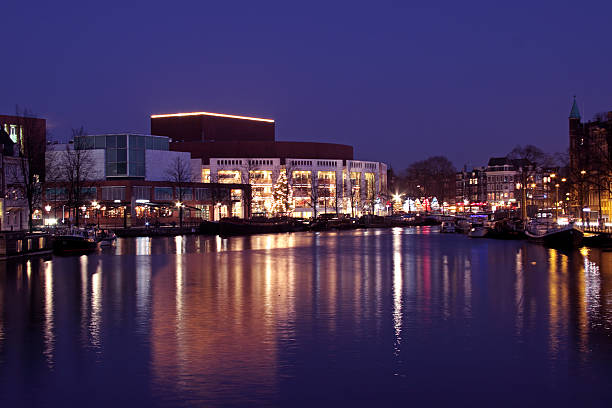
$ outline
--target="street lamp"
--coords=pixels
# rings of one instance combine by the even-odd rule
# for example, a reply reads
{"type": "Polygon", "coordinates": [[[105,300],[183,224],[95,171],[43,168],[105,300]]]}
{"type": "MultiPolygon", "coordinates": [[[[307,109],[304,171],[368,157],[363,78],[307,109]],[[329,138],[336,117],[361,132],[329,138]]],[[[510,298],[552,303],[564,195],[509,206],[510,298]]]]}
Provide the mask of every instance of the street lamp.
{"type": "Polygon", "coordinates": [[[92,200],[92,206],[95,210],[96,214],[97,227],[98,229],[100,228],[99,215],[100,203],[99,205],[98,201],[94,200],[93,202],[92,200]]]}
{"type": "Polygon", "coordinates": [[[47,214],[47,222],[48,224],[49,213],[51,210],[52,208],[48,203],[44,208],[47,214]]]}
{"type": "Polygon", "coordinates": [[[175,204],[178,209],[179,215],[179,227],[183,228],[182,227],[182,210],[183,204],[179,201],[177,201],[176,204],[175,204]]]}
{"type": "Polygon", "coordinates": [[[556,183],[555,186],[556,190],[554,191],[556,192],[555,197],[555,221],[557,221],[558,217],[558,192],[560,184],[556,183]]]}

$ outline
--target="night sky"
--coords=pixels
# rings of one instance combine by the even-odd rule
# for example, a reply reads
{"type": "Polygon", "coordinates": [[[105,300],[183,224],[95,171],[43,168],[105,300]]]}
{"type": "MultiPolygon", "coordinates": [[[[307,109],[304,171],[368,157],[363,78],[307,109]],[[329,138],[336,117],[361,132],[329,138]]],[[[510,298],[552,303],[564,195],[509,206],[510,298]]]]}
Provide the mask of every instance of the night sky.
{"type": "Polygon", "coordinates": [[[2,60],[0,67],[0,113],[13,114],[17,103],[46,118],[54,138],[66,138],[72,127],[84,126],[89,133],[132,132],[149,133],[149,114],[199,110],[276,118],[278,140],[328,141],[355,145],[355,158],[384,161],[398,169],[431,155],[447,155],[456,166],[485,164],[489,156],[504,155],[517,144],[533,143],[548,151],[565,151],[568,142],[567,119],[575,93],[584,118],[590,119],[595,113],[612,109],[612,1],[497,2],[489,1],[463,1],[413,2],[422,6],[408,6],[406,1],[332,2],[251,1],[247,2],[207,1],[3,2],[0,29],[2,60]]]}

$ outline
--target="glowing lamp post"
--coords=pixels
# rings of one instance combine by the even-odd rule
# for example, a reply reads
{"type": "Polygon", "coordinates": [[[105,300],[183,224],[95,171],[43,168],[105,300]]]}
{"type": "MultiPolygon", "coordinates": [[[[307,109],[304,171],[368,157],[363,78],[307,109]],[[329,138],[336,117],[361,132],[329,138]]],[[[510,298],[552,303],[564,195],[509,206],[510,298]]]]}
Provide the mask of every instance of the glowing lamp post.
{"type": "Polygon", "coordinates": [[[44,208],[47,214],[47,226],[49,223],[49,212],[50,212],[52,208],[51,206],[47,204],[44,208]]]}
{"type": "Polygon", "coordinates": [[[96,213],[97,228],[99,229],[100,228],[99,213],[100,205],[96,200],[92,201],[92,207],[95,209],[96,213]]]}
{"type": "Polygon", "coordinates": [[[183,228],[182,227],[182,210],[183,204],[179,201],[177,201],[176,204],[175,204],[178,210],[179,214],[179,227],[183,228]]]}

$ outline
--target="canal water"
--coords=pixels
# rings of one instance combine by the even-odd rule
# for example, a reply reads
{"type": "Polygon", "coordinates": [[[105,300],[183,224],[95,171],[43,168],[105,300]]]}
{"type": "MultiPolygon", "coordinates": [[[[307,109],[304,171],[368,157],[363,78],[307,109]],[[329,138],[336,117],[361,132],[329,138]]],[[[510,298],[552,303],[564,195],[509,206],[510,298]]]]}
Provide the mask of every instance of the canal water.
{"type": "Polygon", "coordinates": [[[389,406],[611,406],[612,389],[612,252],[587,250],[565,253],[524,242],[469,239],[459,234],[439,234],[435,228],[408,228],[404,229],[265,235],[224,239],[216,237],[136,238],[119,240],[115,246],[92,255],[0,263],[0,407],[53,406],[389,406]]]}

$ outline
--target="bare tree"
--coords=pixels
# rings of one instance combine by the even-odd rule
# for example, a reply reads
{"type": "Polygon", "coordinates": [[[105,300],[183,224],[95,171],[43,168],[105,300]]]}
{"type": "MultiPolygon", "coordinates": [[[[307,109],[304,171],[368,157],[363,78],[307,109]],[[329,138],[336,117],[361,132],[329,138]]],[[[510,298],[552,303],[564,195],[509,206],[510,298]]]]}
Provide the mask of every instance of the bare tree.
{"type": "Polygon", "coordinates": [[[534,183],[534,179],[536,174],[539,169],[552,165],[552,158],[536,146],[531,145],[519,146],[517,145],[506,157],[511,160],[518,174],[521,194],[521,218],[527,219],[527,199],[526,194],[528,185],[534,183]]]}
{"type": "Polygon", "coordinates": [[[186,184],[193,181],[193,176],[190,162],[183,157],[177,156],[170,163],[166,171],[166,175],[168,180],[174,183],[177,190],[177,195],[178,201],[177,205],[179,210],[179,226],[182,227],[183,223],[183,209],[184,205],[183,201],[186,193],[186,184]]]}
{"type": "Polygon", "coordinates": [[[101,176],[96,169],[96,164],[87,135],[83,127],[76,129],[72,129],[73,142],[68,144],[63,152],[59,152],[59,174],[60,184],[64,184],[67,191],[68,205],[74,212],[75,225],[79,227],[80,209],[91,196],[91,189],[97,185],[101,176]]]}
{"type": "Polygon", "coordinates": [[[20,130],[17,141],[18,151],[17,155],[19,158],[17,166],[12,166],[8,176],[15,187],[21,190],[21,195],[27,201],[28,215],[28,230],[33,231],[33,218],[36,210],[40,208],[42,200],[42,184],[44,176],[44,168],[45,140],[36,140],[35,135],[47,130],[39,128],[40,124],[29,110],[16,108],[17,125],[20,130]]]}
{"type": "Polygon", "coordinates": [[[343,183],[344,196],[348,199],[351,210],[351,216],[355,218],[357,205],[359,204],[359,184],[360,182],[358,178],[353,179],[351,175],[352,172],[349,171],[346,178],[343,183]]]}

